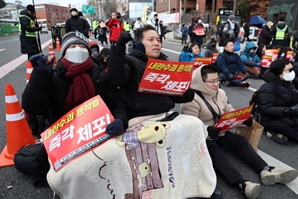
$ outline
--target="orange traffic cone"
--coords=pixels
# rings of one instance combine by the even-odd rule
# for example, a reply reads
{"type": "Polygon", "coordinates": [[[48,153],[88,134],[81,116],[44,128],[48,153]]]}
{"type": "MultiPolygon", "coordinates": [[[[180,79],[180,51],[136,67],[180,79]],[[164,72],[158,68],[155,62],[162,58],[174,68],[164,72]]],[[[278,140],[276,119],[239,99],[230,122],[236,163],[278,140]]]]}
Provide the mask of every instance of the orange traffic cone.
{"type": "Polygon", "coordinates": [[[55,55],[52,44],[50,41],[49,46],[49,54],[50,54],[53,59],[54,57],[54,64],[52,65],[56,66],[57,64],[56,57],[55,59],[55,55]]]}
{"type": "Polygon", "coordinates": [[[14,165],[14,161],[13,161],[15,153],[22,147],[28,144],[34,144],[35,142],[34,138],[27,122],[25,118],[25,114],[21,107],[16,95],[15,91],[12,84],[6,84],[5,91],[6,89],[6,94],[5,98],[6,104],[6,139],[7,143],[0,155],[0,167],[10,166],[14,165]]]}
{"type": "Polygon", "coordinates": [[[27,84],[29,81],[31,76],[32,70],[33,72],[33,67],[31,62],[29,61],[27,61],[26,66],[26,78],[27,84]]]}
{"type": "Polygon", "coordinates": [[[60,42],[58,36],[56,38],[56,49],[54,50],[61,50],[60,42]]]}

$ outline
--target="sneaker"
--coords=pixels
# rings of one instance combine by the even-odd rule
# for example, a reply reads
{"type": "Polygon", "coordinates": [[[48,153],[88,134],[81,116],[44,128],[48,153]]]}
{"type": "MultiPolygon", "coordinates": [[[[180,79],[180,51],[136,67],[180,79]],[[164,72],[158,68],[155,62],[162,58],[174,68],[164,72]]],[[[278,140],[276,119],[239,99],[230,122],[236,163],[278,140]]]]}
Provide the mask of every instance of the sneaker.
{"type": "Polygon", "coordinates": [[[245,81],[242,81],[240,85],[242,87],[246,87],[247,89],[250,85],[250,83],[245,81]]]}
{"type": "Polygon", "coordinates": [[[255,199],[259,196],[260,190],[260,184],[256,183],[251,183],[253,182],[246,181],[244,184],[242,183],[239,184],[239,186],[243,191],[246,197],[250,199],[255,199]]]}
{"type": "Polygon", "coordinates": [[[229,81],[223,81],[222,84],[227,87],[230,85],[229,81]]]}
{"type": "Polygon", "coordinates": [[[267,134],[267,138],[268,137],[274,141],[280,144],[285,144],[288,140],[289,139],[285,136],[281,134],[277,134],[273,132],[267,132],[266,136],[267,134]]]}
{"type": "Polygon", "coordinates": [[[296,179],[296,178],[298,175],[298,171],[294,169],[290,168],[277,168],[269,166],[269,168],[268,170],[264,170],[260,173],[261,177],[261,180],[264,185],[273,185],[277,183],[285,184],[291,182],[296,179]]]}

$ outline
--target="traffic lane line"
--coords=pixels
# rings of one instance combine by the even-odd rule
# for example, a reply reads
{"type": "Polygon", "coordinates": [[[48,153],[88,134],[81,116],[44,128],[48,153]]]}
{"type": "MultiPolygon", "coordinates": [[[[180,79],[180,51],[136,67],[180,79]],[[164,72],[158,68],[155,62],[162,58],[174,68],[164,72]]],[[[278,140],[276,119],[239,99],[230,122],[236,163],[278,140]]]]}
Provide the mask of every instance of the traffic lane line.
{"type": "MultiPolygon", "coordinates": [[[[257,152],[267,164],[275,167],[284,168],[290,168],[294,169],[293,168],[269,155],[258,149],[258,152],[257,152]]],[[[295,180],[285,185],[287,186],[294,192],[298,195],[298,176],[295,180]]]]}
{"type": "MultiPolygon", "coordinates": [[[[22,55],[6,64],[2,66],[0,66],[0,79],[4,77],[6,75],[13,70],[14,70],[19,66],[26,61],[27,61],[27,54],[23,54],[25,55],[22,55]]],[[[53,40],[51,39],[42,44],[42,49],[43,49],[48,46],[48,44],[53,40]]]]}

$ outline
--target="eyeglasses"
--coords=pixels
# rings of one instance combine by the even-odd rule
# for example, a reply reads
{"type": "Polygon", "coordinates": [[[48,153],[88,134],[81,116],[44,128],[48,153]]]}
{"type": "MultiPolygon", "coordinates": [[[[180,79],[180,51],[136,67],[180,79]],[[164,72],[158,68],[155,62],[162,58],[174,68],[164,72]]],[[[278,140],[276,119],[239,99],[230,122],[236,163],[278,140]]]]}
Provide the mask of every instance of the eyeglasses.
{"type": "Polygon", "coordinates": [[[213,79],[209,81],[205,81],[203,82],[207,82],[211,84],[220,83],[221,81],[221,79],[219,78],[215,79],[213,79]]]}

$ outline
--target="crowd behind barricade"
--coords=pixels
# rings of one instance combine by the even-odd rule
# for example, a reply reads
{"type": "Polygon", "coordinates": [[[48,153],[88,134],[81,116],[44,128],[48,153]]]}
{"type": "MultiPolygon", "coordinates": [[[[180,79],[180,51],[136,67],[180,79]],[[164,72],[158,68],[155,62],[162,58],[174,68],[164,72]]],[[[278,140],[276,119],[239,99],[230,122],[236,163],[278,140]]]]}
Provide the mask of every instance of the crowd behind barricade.
{"type": "MultiPolygon", "coordinates": [[[[100,40],[102,45],[110,43],[110,48],[102,48],[94,41],[90,41],[89,34],[90,27],[84,19],[79,17],[79,10],[72,8],[70,12],[71,18],[66,21],[66,34],[62,37],[61,54],[56,67],[53,66],[53,57],[46,55],[24,51],[34,68],[30,79],[22,95],[22,107],[32,118],[43,118],[42,130],[39,124],[31,124],[39,126],[32,132],[38,136],[47,128],[72,109],[98,94],[107,105],[115,120],[106,125],[106,134],[116,137],[118,146],[120,142],[127,147],[122,155],[128,158],[127,167],[136,170],[132,175],[133,190],[126,189],[127,194],[137,194],[139,199],[144,194],[142,178],[148,178],[153,175],[167,176],[164,172],[177,167],[178,163],[163,162],[156,148],[163,150],[170,156],[166,159],[175,161],[174,157],[181,157],[185,163],[181,168],[182,178],[186,177],[190,181],[182,183],[174,180],[173,176],[167,181],[154,181],[154,188],[148,186],[153,195],[186,197],[221,198],[223,193],[216,187],[216,178],[215,173],[221,176],[231,185],[237,185],[247,198],[256,199],[260,192],[260,184],[251,182],[238,171],[229,161],[222,150],[231,150],[260,175],[263,185],[286,184],[294,180],[298,175],[298,171],[290,168],[281,168],[268,165],[255,151],[245,138],[229,131],[223,131],[215,126],[222,114],[234,110],[221,86],[239,86],[248,88],[250,84],[247,79],[252,78],[266,81],[258,91],[256,102],[258,106],[244,124],[251,127],[253,119],[257,117],[271,139],[281,144],[286,143],[289,138],[298,141],[298,112],[297,85],[298,59],[287,40],[288,29],[282,17],[274,27],[271,21],[263,26],[257,44],[250,41],[247,32],[248,23],[244,24],[245,36],[241,42],[248,40],[242,52],[235,52],[236,44],[240,30],[233,15],[229,16],[228,21],[218,26],[217,36],[207,41],[205,53],[200,52],[206,36],[206,30],[200,18],[193,18],[189,28],[182,24],[181,30],[183,48],[179,58],[179,62],[194,62],[199,58],[217,56],[213,63],[201,66],[193,71],[190,87],[179,96],[139,92],[138,88],[149,60],[167,61],[167,57],[161,50],[163,40],[167,31],[157,13],[152,12],[145,24],[140,17],[134,24],[123,21],[119,12],[113,12],[107,21],[100,20],[91,24],[95,39],[100,40]],[[166,143],[182,144],[176,141],[178,132],[182,136],[195,138],[192,145],[201,144],[200,152],[196,154],[196,158],[186,155],[194,150],[185,148],[182,156],[175,147],[163,148],[166,143]],[[136,140],[141,143],[142,150],[149,150],[150,154],[143,154],[144,162],[137,162],[138,156],[136,140]],[[171,110],[177,103],[181,105],[181,114],[173,114],[171,110]],[[157,190],[167,186],[175,188],[167,193],[157,190]],[[150,158],[159,160],[162,166],[155,168],[154,162],[150,162],[150,158]],[[197,188],[185,194],[182,190],[191,185],[197,188]],[[133,145],[127,141],[127,134],[132,137],[133,145]],[[128,42],[130,47],[129,53],[125,53],[128,42]],[[169,166],[164,170],[163,165],[169,166]],[[148,130],[144,133],[145,126],[148,130]]],[[[55,171],[52,164],[47,179],[52,189],[65,198],[70,198],[86,192],[86,198],[96,195],[105,188],[89,189],[93,183],[87,180],[81,183],[87,174],[94,177],[99,171],[95,169],[85,170],[94,166],[93,161],[73,161],[66,165],[60,173],[55,171]],[[73,183],[71,188],[64,186],[69,178],[80,183],[73,183]]],[[[104,166],[112,163],[125,164],[119,159],[120,146],[114,154],[112,146],[106,157],[104,166]]],[[[20,17],[21,27],[24,34],[28,31],[38,31],[38,27],[27,27],[27,17],[20,17]]],[[[103,173],[107,177],[113,179],[113,171],[103,173]]],[[[31,6],[27,7],[28,16],[35,12],[31,6]]],[[[94,155],[101,154],[101,146],[94,150],[94,155]]],[[[47,157],[47,152],[43,146],[40,153],[47,157]]],[[[122,187],[113,193],[123,193],[122,187]]],[[[21,45],[24,40],[26,35],[21,35],[21,45]]],[[[102,198],[106,193],[102,191],[102,198]]]]}

